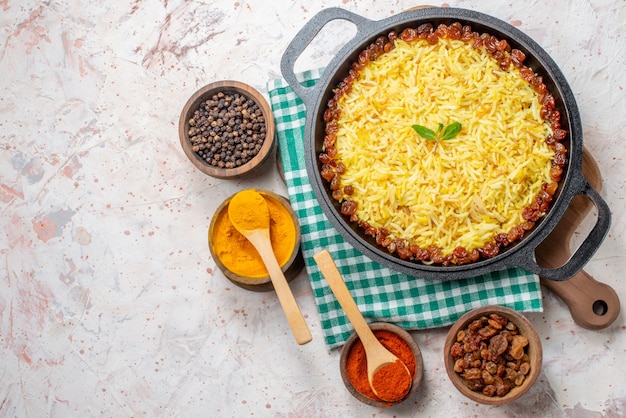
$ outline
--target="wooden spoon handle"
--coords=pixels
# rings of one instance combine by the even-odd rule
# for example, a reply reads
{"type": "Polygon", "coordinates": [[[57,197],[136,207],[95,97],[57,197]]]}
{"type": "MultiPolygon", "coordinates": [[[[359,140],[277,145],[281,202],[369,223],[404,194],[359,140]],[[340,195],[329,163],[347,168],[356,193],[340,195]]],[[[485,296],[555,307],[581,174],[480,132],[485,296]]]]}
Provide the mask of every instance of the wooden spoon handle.
{"type": "Polygon", "coordinates": [[[262,259],[267,269],[276,293],[292,332],[297,343],[301,345],[308,343],[312,340],[312,336],[288,283],[277,261],[272,249],[268,230],[256,230],[246,235],[247,239],[254,245],[262,259]],[[263,236],[265,232],[268,236],[263,236]]]}
{"type": "Polygon", "coordinates": [[[314,255],[316,263],[354,328],[361,341],[365,347],[376,347],[380,344],[362,315],[334,262],[330,254],[327,250],[323,250],[314,255]]]}
{"type": "Polygon", "coordinates": [[[566,281],[562,282],[547,280],[543,280],[542,283],[560,297],[568,306],[574,321],[583,328],[595,330],[606,328],[616,319],[620,311],[620,303],[619,298],[615,291],[612,287],[597,281],[590,275],[582,270],[566,281]]]}

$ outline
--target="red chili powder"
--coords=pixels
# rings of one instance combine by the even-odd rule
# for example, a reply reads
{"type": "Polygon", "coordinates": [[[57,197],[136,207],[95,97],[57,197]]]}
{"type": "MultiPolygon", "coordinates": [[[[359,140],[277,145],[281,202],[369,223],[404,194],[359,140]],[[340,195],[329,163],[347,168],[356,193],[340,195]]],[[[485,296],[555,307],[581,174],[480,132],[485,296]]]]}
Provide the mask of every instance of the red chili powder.
{"type": "Polygon", "coordinates": [[[408,374],[404,364],[399,359],[376,370],[373,376],[371,385],[380,399],[391,401],[397,401],[403,399],[410,390],[412,381],[412,376],[408,374]]]}
{"type": "MultiPolygon", "coordinates": [[[[346,368],[348,379],[354,388],[364,396],[374,400],[380,401],[381,399],[374,394],[367,377],[367,361],[364,347],[360,340],[356,340],[349,352],[346,358],[346,368]]],[[[374,331],[375,336],[386,348],[400,359],[406,366],[411,374],[411,378],[415,377],[416,365],[415,356],[410,347],[401,337],[394,333],[389,331],[374,331]]],[[[392,382],[385,384],[376,386],[380,394],[385,386],[392,386],[397,383],[392,382]]]]}

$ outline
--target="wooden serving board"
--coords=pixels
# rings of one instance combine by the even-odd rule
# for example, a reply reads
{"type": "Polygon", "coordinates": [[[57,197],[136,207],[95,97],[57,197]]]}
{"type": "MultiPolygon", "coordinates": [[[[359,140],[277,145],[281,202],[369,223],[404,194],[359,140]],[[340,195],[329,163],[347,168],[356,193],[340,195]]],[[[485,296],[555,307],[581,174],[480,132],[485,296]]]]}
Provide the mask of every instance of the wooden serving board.
{"type": "MultiPolygon", "coordinates": [[[[548,288],[561,298],[568,306],[574,321],[583,328],[596,330],[606,328],[616,319],[620,311],[620,303],[619,298],[613,288],[596,280],[582,269],[576,275],[565,281],[553,281],[541,278],[541,284],[548,288]]],[[[593,203],[587,198],[583,196],[576,196],[560,222],[551,233],[537,248],[535,252],[538,263],[544,267],[557,268],[564,264],[571,256],[570,240],[577,228],[593,208],[593,203]]],[[[593,188],[600,192],[602,185],[602,180],[600,171],[592,155],[585,149],[583,155],[583,173],[593,188]]]]}

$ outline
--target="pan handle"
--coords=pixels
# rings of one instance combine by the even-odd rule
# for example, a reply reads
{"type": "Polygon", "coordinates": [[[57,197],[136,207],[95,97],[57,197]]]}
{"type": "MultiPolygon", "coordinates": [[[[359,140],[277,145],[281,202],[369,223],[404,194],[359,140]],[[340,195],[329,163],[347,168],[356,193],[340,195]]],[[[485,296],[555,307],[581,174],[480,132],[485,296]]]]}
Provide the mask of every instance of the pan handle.
{"type": "Polygon", "coordinates": [[[357,33],[355,37],[359,36],[360,28],[364,28],[371,21],[363,17],[346,10],[339,8],[327,8],[322,10],[306,23],[287,47],[281,59],[281,72],[284,78],[291,87],[304,103],[307,108],[312,102],[313,98],[312,87],[304,87],[295,75],[294,66],[296,61],[325,25],[332,21],[341,19],[349,21],[355,24],[357,28],[357,33]]]}
{"type": "Polygon", "coordinates": [[[528,256],[530,261],[524,265],[520,265],[520,267],[527,269],[545,279],[557,281],[562,281],[567,280],[580,271],[586,264],[597,250],[604,239],[609,229],[611,222],[611,212],[607,203],[593,187],[589,183],[581,173],[582,189],[573,195],[581,194],[585,195],[592,201],[598,213],[596,223],[592,229],[579,247],[566,263],[559,267],[555,268],[550,268],[539,266],[534,260],[534,254],[535,248],[533,248],[528,256]]]}

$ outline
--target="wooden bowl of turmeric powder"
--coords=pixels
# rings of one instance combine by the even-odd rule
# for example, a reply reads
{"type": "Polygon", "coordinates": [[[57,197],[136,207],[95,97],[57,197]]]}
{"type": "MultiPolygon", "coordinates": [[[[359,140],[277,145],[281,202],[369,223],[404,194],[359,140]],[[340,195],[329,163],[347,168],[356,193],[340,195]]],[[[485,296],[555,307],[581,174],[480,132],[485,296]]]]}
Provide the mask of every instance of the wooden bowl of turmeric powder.
{"type": "MultiPolygon", "coordinates": [[[[234,194],[223,202],[216,210],[209,226],[208,235],[209,249],[216,264],[229,280],[240,287],[250,290],[259,291],[272,291],[273,287],[271,280],[260,256],[252,244],[234,228],[228,217],[228,206],[234,194]]],[[[303,258],[300,248],[300,242],[301,236],[299,222],[288,200],[284,197],[267,190],[257,190],[265,199],[268,205],[270,217],[270,237],[275,255],[285,277],[289,281],[296,277],[304,266],[303,258]]]]}
{"type": "Polygon", "coordinates": [[[409,333],[398,326],[388,323],[371,323],[370,327],[379,341],[390,351],[405,363],[413,379],[411,389],[407,395],[396,402],[389,402],[379,399],[374,393],[367,378],[367,365],[364,347],[356,333],[352,334],[343,346],[340,356],[340,370],[343,381],[347,389],[355,398],[364,403],[375,407],[386,408],[399,404],[412,396],[418,389],[423,377],[423,361],[420,349],[409,333]]]}

